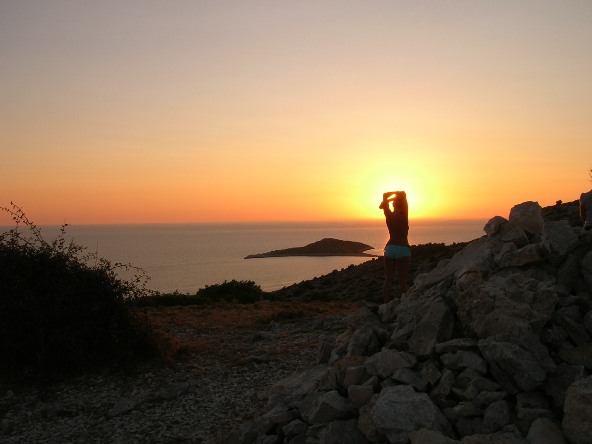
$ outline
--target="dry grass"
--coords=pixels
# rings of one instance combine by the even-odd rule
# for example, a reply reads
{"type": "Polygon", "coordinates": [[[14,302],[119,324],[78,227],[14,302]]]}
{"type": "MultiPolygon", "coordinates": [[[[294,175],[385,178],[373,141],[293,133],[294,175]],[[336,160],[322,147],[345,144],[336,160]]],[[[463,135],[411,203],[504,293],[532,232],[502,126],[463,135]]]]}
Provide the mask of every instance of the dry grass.
{"type": "MultiPolygon", "coordinates": [[[[168,341],[174,353],[184,355],[197,366],[207,359],[213,359],[233,365],[240,365],[247,354],[257,348],[258,335],[273,323],[297,323],[323,319],[330,316],[341,316],[351,313],[358,308],[354,302],[261,302],[254,304],[226,304],[203,306],[185,306],[148,308],[144,309],[156,332],[168,341]]],[[[287,348],[284,341],[272,350],[275,353],[293,353],[295,349],[316,346],[316,338],[292,342],[287,348]]],[[[286,332],[283,339],[289,339],[290,332],[286,332]]]]}

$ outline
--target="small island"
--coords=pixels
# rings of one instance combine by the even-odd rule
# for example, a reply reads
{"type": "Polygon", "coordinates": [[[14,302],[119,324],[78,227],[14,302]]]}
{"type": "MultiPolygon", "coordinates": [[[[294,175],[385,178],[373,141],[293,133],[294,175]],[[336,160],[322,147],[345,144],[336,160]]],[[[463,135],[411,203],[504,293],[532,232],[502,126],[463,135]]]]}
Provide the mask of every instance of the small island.
{"type": "Polygon", "coordinates": [[[347,241],[331,238],[325,238],[321,240],[302,247],[297,247],[280,250],[276,250],[265,253],[248,255],[245,259],[259,258],[278,257],[303,256],[351,256],[374,257],[378,255],[365,253],[365,251],[373,249],[374,247],[359,242],[347,241]]]}

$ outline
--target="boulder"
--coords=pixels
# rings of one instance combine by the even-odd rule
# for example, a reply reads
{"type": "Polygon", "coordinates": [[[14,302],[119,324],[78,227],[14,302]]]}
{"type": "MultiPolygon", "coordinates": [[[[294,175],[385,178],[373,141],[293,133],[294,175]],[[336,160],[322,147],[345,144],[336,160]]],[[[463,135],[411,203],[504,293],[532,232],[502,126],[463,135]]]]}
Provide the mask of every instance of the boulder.
{"type": "Polygon", "coordinates": [[[436,353],[441,354],[450,352],[454,352],[458,350],[473,350],[477,349],[477,341],[472,338],[457,338],[449,341],[443,342],[436,345],[435,349],[436,353]]]}
{"type": "Polygon", "coordinates": [[[469,436],[464,436],[460,442],[462,444],[525,444],[525,441],[521,437],[519,433],[518,434],[511,431],[507,432],[504,431],[491,434],[476,434],[469,436]]]}
{"type": "Polygon", "coordinates": [[[566,363],[574,365],[582,365],[588,370],[592,370],[592,340],[581,345],[575,346],[566,343],[561,346],[558,353],[559,357],[566,363]]]}
{"type": "MultiPolygon", "coordinates": [[[[538,388],[545,380],[547,375],[545,371],[536,361],[528,351],[515,344],[508,342],[500,342],[489,340],[481,340],[479,343],[479,348],[490,366],[492,372],[498,381],[504,385],[502,381],[515,383],[516,386],[523,391],[529,391],[538,388]]],[[[513,391],[512,384],[503,387],[508,391],[513,391]]]]}
{"type": "Polygon", "coordinates": [[[371,416],[371,412],[374,407],[379,395],[375,394],[367,404],[363,406],[359,409],[359,414],[357,426],[358,428],[369,441],[374,442],[379,442],[384,440],[384,436],[377,428],[373,421],[371,416]]]}
{"type": "Polygon", "coordinates": [[[348,398],[353,406],[358,409],[364,405],[368,403],[374,394],[374,390],[372,386],[366,385],[353,385],[348,388],[348,398]]]}
{"type": "Polygon", "coordinates": [[[306,432],[308,425],[299,419],[295,419],[289,423],[285,425],[281,428],[282,431],[285,436],[290,437],[296,436],[306,432]]]}
{"type": "Polygon", "coordinates": [[[543,261],[543,253],[541,247],[536,244],[527,245],[521,248],[516,248],[515,244],[507,243],[504,246],[496,256],[495,260],[499,268],[522,267],[531,264],[537,263],[543,261]]]}
{"type": "MultiPolygon", "coordinates": [[[[337,382],[339,386],[343,387],[347,387],[346,381],[349,368],[358,368],[364,364],[366,357],[360,356],[345,356],[333,365],[334,370],[336,371],[337,377],[337,382]]],[[[362,379],[365,377],[365,371],[363,376],[362,374],[362,379]]],[[[351,377],[351,371],[350,374],[351,377]]]]}
{"type": "Polygon", "coordinates": [[[584,324],[588,332],[588,333],[592,335],[592,311],[589,311],[584,317],[584,324]]]}
{"type": "Polygon", "coordinates": [[[592,436],[592,421],[589,419],[592,418],[592,376],[574,382],[568,389],[566,395],[564,409],[564,416],[562,425],[564,434],[570,443],[575,444],[585,444],[589,443],[592,436]]]}
{"type": "Polygon", "coordinates": [[[377,339],[372,328],[368,325],[364,325],[355,330],[348,343],[346,350],[346,356],[364,356],[368,354],[371,354],[377,351],[379,347],[377,339]]]}
{"type": "Polygon", "coordinates": [[[542,214],[542,208],[537,202],[529,201],[516,205],[510,209],[509,220],[520,227],[525,231],[532,234],[542,234],[544,224],[544,220],[542,214]]]}
{"type": "Polygon", "coordinates": [[[390,377],[395,370],[401,368],[410,368],[414,366],[416,362],[416,358],[411,354],[390,349],[384,349],[365,360],[364,366],[368,374],[381,377],[383,379],[390,377]]]}
{"type": "Polygon", "coordinates": [[[458,403],[457,405],[451,408],[444,409],[444,414],[449,420],[454,422],[459,420],[460,418],[473,417],[478,417],[483,415],[483,410],[476,405],[472,402],[463,401],[458,403]]]}
{"type": "Polygon", "coordinates": [[[380,320],[377,315],[373,313],[370,309],[366,307],[362,307],[353,313],[344,317],[342,321],[349,329],[353,331],[363,326],[374,325],[380,324],[380,320]]]}
{"type": "Polygon", "coordinates": [[[528,238],[525,232],[519,225],[500,216],[495,216],[494,218],[490,219],[483,229],[489,237],[494,237],[505,243],[511,243],[518,247],[522,247],[528,244],[528,238]]]}
{"type": "Polygon", "coordinates": [[[301,413],[302,415],[307,421],[311,425],[328,423],[332,421],[343,419],[349,419],[354,416],[355,410],[351,402],[339,395],[337,391],[333,390],[323,394],[315,399],[307,410],[301,413]]]}
{"type": "Polygon", "coordinates": [[[366,371],[364,365],[360,366],[353,366],[347,367],[345,371],[345,375],[343,379],[343,386],[347,388],[348,387],[353,385],[357,385],[361,384],[364,380],[365,375],[366,371]]]}
{"type": "Polygon", "coordinates": [[[526,440],[527,444],[564,444],[566,442],[562,433],[558,426],[553,422],[546,418],[539,418],[533,422],[529,430],[526,440]]]}
{"type": "Polygon", "coordinates": [[[542,392],[535,391],[533,392],[521,393],[517,394],[516,398],[515,415],[516,413],[517,424],[523,431],[527,432],[530,428],[532,424],[536,419],[543,418],[553,419],[555,417],[550,409],[549,411],[549,402],[546,396],[544,396],[542,392]]]}
{"type": "Polygon", "coordinates": [[[468,367],[457,375],[456,380],[456,385],[459,387],[466,387],[470,385],[474,385],[478,388],[479,392],[486,391],[495,391],[500,389],[500,385],[486,376],[484,376],[484,372],[479,372],[474,369],[468,367]]]}
{"type": "Polygon", "coordinates": [[[328,363],[331,357],[333,351],[336,347],[334,341],[330,342],[324,339],[320,339],[317,351],[317,361],[316,359],[317,364],[321,364],[328,363]]]}
{"type": "Polygon", "coordinates": [[[418,365],[418,369],[420,376],[430,384],[433,385],[443,376],[436,361],[432,359],[427,360],[419,363],[418,365]]]}
{"type": "Polygon", "coordinates": [[[319,444],[366,444],[368,442],[364,436],[359,430],[357,426],[357,419],[351,419],[349,420],[340,420],[329,423],[328,426],[321,431],[318,436],[319,444]]]}
{"type": "Polygon", "coordinates": [[[571,289],[576,289],[582,285],[580,280],[582,280],[580,264],[578,260],[574,255],[570,253],[560,266],[557,273],[557,281],[562,285],[571,289]]]}
{"type": "Polygon", "coordinates": [[[483,237],[471,242],[462,250],[454,255],[451,259],[442,261],[430,272],[418,275],[409,291],[411,293],[420,293],[429,288],[451,277],[464,274],[468,270],[476,270],[484,273],[490,270],[494,262],[494,258],[504,243],[498,239],[487,237],[483,237]]]}
{"type": "Polygon", "coordinates": [[[400,298],[396,298],[385,304],[380,305],[378,308],[378,314],[383,324],[387,324],[391,322],[395,319],[396,315],[396,308],[400,302],[400,298]]]}
{"type": "Polygon", "coordinates": [[[422,378],[419,374],[412,370],[408,368],[401,368],[395,370],[390,378],[400,384],[409,385],[413,387],[420,392],[425,392],[428,386],[428,382],[422,378]]]}
{"type": "Polygon", "coordinates": [[[445,369],[442,374],[442,376],[430,394],[433,398],[438,399],[445,399],[451,391],[454,386],[455,382],[455,376],[453,372],[449,369],[445,369]]]}
{"type": "Polygon", "coordinates": [[[416,356],[427,356],[432,354],[437,344],[451,339],[454,325],[452,312],[436,287],[426,291],[420,299],[411,295],[402,298],[400,303],[396,310],[395,329],[391,339],[398,345],[403,346],[416,356]]]}
{"type": "Polygon", "coordinates": [[[463,351],[461,350],[454,353],[447,353],[441,356],[440,359],[447,368],[458,370],[469,368],[474,370],[481,374],[485,374],[487,371],[487,364],[483,358],[478,354],[472,351],[463,351]]]}
{"type": "Polygon", "coordinates": [[[482,429],[483,417],[461,417],[456,421],[455,426],[458,433],[462,436],[470,436],[477,435],[482,433],[482,429]]]}
{"type": "Polygon", "coordinates": [[[277,404],[273,409],[256,419],[253,423],[255,426],[254,428],[260,433],[266,433],[276,426],[284,426],[294,420],[296,415],[295,411],[282,404],[277,404]]]}
{"type": "Polygon", "coordinates": [[[302,373],[296,373],[279,381],[272,386],[269,402],[272,407],[280,401],[288,405],[293,405],[294,401],[298,401],[304,396],[308,394],[317,392],[319,390],[333,390],[337,388],[337,373],[333,367],[325,364],[320,364],[302,373]]]}
{"type": "Polygon", "coordinates": [[[494,402],[488,406],[484,413],[482,428],[484,433],[488,434],[496,432],[500,430],[510,422],[510,411],[508,403],[504,400],[500,400],[494,402]]]}
{"type": "Polygon", "coordinates": [[[457,292],[455,298],[458,316],[478,337],[485,338],[492,336],[500,340],[516,340],[523,337],[525,329],[538,334],[545,325],[553,316],[558,297],[554,282],[541,281],[519,273],[493,275],[489,280],[481,282],[474,286],[469,286],[457,292]]]}
{"type": "Polygon", "coordinates": [[[584,318],[578,306],[576,305],[572,305],[567,307],[563,307],[557,310],[553,318],[553,322],[563,328],[574,343],[576,345],[582,345],[590,341],[591,338],[584,324],[584,318]]]}
{"type": "Polygon", "coordinates": [[[409,435],[410,440],[410,444],[456,444],[460,442],[448,437],[441,433],[442,432],[426,429],[425,428],[417,431],[411,432],[409,435]]]}
{"type": "Polygon", "coordinates": [[[503,391],[481,391],[475,398],[472,403],[481,408],[485,408],[494,402],[505,399],[508,394],[503,391]]]}
{"type": "Polygon", "coordinates": [[[556,371],[549,376],[544,385],[545,393],[553,399],[555,406],[558,410],[563,411],[566,393],[568,388],[575,382],[585,377],[586,375],[585,367],[582,365],[573,365],[562,363],[557,366],[556,371]]]}
{"type": "Polygon", "coordinates": [[[578,242],[578,236],[574,230],[565,219],[560,221],[546,221],[544,227],[542,241],[543,239],[543,244],[550,253],[555,256],[564,257],[575,247],[578,242]]]}
{"type": "Polygon", "coordinates": [[[451,433],[451,427],[447,420],[438,408],[434,404],[428,395],[424,393],[416,393],[411,386],[402,385],[393,387],[388,387],[382,390],[368,414],[376,429],[388,439],[390,443],[403,443],[409,441],[409,433],[423,428],[439,431],[447,435],[451,433]]]}
{"type": "MultiPolygon", "coordinates": [[[[589,287],[592,287],[592,251],[589,251],[583,258],[581,262],[581,270],[584,277],[589,287]]],[[[589,232],[592,233],[592,231],[589,232]]]]}

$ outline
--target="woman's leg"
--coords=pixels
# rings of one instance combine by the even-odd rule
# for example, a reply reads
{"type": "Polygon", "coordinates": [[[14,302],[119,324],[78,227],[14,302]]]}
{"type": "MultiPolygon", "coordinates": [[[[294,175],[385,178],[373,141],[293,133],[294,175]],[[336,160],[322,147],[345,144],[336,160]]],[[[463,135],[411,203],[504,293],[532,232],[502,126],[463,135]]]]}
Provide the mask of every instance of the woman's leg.
{"type": "Polygon", "coordinates": [[[391,300],[391,293],[394,280],[395,272],[395,260],[390,259],[385,256],[384,258],[385,274],[385,278],[383,292],[383,300],[385,304],[391,300]]]}
{"type": "Polygon", "coordinates": [[[401,294],[402,295],[408,292],[408,281],[410,266],[410,257],[404,257],[394,261],[396,265],[398,272],[399,283],[401,294]]]}

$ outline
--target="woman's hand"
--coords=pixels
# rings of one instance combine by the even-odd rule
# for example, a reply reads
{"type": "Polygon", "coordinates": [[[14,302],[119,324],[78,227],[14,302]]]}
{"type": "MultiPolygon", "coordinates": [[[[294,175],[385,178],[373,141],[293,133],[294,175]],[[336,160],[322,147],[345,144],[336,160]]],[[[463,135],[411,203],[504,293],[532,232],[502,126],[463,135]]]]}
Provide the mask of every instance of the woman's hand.
{"type": "Polygon", "coordinates": [[[391,192],[387,192],[383,193],[383,199],[380,205],[379,204],[379,209],[389,208],[388,207],[389,203],[395,200],[395,199],[398,195],[402,196],[405,200],[407,194],[403,191],[393,191],[391,192]],[[396,196],[394,198],[388,199],[392,196],[396,196]]]}

